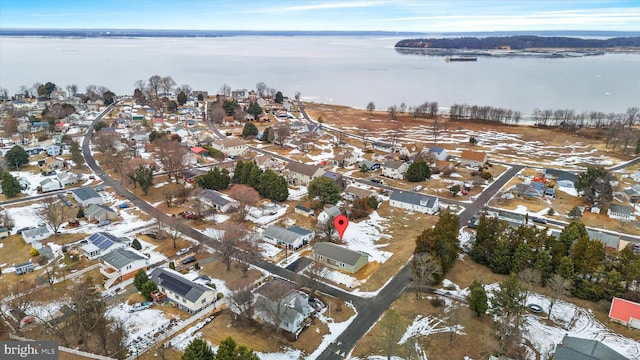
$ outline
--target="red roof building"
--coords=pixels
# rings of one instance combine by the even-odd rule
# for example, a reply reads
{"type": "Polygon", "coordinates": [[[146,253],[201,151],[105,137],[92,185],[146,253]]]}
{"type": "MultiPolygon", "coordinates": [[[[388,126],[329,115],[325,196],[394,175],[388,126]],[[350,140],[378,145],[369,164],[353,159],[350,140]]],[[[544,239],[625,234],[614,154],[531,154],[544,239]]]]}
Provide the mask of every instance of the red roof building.
{"type": "Polygon", "coordinates": [[[199,156],[207,156],[209,155],[209,151],[208,150],[198,146],[194,147],[193,147],[189,150],[199,156]]]}
{"type": "Polygon", "coordinates": [[[609,318],[624,325],[630,326],[634,328],[640,328],[640,303],[638,303],[619,298],[614,297],[611,306],[609,314],[609,318]]]}

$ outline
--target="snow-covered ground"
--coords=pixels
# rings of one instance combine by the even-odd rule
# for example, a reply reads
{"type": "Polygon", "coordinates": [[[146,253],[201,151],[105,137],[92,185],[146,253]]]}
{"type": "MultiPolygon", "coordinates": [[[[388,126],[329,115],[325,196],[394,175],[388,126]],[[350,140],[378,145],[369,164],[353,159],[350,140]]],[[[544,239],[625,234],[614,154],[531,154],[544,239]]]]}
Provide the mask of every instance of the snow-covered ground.
{"type": "Polygon", "coordinates": [[[160,334],[176,324],[178,320],[172,320],[166,317],[163,311],[157,309],[151,308],[131,313],[129,312],[130,306],[124,303],[118,303],[108,309],[105,315],[121,323],[126,331],[126,336],[125,343],[132,353],[146,348],[154,341],[156,334],[160,334]]]}
{"type": "Polygon", "coordinates": [[[386,219],[382,218],[375,210],[367,220],[359,222],[350,222],[343,236],[344,245],[350,249],[363,252],[369,255],[369,261],[373,261],[383,263],[391,257],[393,253],[389,251],[379,250],[389,245],[387,243],[383,244],[375,244],[382,239],[389,239],[391,235],[381,234],[386,228],[386,219]]]}

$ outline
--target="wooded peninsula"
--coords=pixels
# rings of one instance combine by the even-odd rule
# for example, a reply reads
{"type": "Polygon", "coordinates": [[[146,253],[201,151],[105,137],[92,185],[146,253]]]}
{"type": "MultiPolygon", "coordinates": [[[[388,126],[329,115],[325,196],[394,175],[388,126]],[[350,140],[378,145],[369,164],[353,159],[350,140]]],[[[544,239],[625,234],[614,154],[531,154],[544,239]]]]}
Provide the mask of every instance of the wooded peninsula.
{"type": "Polygon", "coordinates": [[[501,36],[499,37],[488,37],[484,38],[472,37],[446,38],[439,38],[405,39],[396,43],[395,48],[421,48],[483,50],[494,50],[498,49],[507,50],[517,50],[538,49],[542,48],[551,49],[600,49],[623,48],[640,48],[640,37],[619,37],[607,39],[588,39],[569,37],[514,36],[501,36]]]}

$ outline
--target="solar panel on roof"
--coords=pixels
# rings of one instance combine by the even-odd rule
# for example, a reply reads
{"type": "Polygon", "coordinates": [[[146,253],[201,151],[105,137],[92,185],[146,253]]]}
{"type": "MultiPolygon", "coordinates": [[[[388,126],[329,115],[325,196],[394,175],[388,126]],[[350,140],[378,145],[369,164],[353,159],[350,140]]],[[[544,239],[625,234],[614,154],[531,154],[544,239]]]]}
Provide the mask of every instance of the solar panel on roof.
{"type": "Polygon", "coordinates": [[[159,276],[162,286],[167,288],[182,296],[187,294],[192,287],[188,284],[181,282],[168,274],[162,272],[159,276]]]}

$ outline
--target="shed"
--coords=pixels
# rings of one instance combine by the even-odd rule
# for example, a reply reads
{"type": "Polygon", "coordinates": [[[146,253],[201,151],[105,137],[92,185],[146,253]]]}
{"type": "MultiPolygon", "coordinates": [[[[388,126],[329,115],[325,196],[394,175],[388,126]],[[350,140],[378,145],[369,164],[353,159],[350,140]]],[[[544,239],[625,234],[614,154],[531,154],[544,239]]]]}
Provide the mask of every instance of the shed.
{"type": "Polygon", "coordinates": [[[14,267],[16,275],[22,275],[33,271],[35,267],[35,265],[30,261],[25,263],[15,265],[14,267]]]}
{"type": "Polygon", "coordinates": [[[71,192],[75,200],[83,206],[86,207],[93,204],[98,204],[98,205],[103,203],[103,199],[97,191],[96,192],[93,188],[87,187],[72,189],[71,192]]]}
{"type": "Polygon", "coordinates": [[[27,244],[31,244],[32,242],[47,239],[52,234],[46,226],[40,226],[33,229],[23,230],[21,234],[24,240],[27,244]]]}
{"type": "Polygon", "coordinates": [[[633,328],[640,329],[640,303],[634,302],[620,298],[614,297],[610,308],[609,317],[611,320],[633,328]]]}

